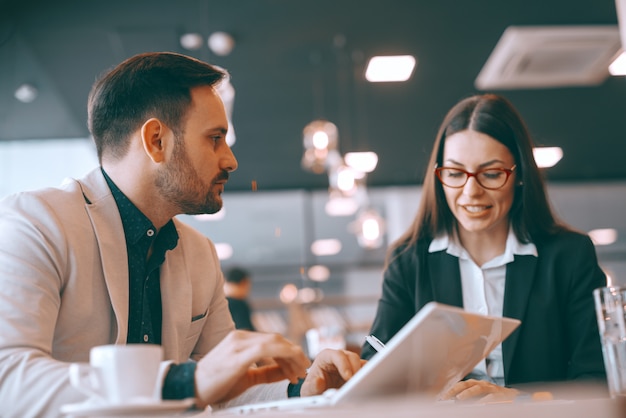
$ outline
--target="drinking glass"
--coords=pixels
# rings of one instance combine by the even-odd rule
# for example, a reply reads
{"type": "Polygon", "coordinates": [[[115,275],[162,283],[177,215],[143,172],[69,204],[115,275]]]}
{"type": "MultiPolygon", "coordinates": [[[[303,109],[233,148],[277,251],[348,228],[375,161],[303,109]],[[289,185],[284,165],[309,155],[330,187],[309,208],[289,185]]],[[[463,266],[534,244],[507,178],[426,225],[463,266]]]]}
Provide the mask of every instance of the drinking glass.
{"type": "Polygon", "coordinates": [[[593,292],[597,318],[602,345],[604,362],[607,376],[609,391],[612,398],[626,398],[626,288],[622,287],[609,286],[596,289],[593,292]]]}

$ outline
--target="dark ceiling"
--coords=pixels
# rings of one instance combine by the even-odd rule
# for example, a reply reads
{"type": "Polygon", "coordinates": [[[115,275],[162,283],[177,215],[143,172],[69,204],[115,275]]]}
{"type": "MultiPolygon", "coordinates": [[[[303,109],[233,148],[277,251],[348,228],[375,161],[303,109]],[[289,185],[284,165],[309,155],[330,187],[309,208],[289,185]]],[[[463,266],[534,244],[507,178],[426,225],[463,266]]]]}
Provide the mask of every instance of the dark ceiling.
{"type": "MultiPolygon", "coordinates": [[[[86,137],[86,100],[91,84],[99,73],[135,53],[166,50],[186,53],[229,69],[236,92],[233,117],[238,142],[233,147],[241,168],[231,177],[227,190],[246,191],[255,181],[259,190],[322,189],[328,186],[327,177],[306,172],[301,167],[303,126],[315,118],[328,118],[339,127],[341,153],[369,149],[379,153],[378,169],[367,177],[369,186],[412,185],[420,182],[435,132],[446,111],[459,99],[477,92],[473,82],[505,29],[511,25],[617,25],[615,0],[384,0],[196,0],[20,1],[0,0],[0,140],[86,137]],[[414,54],[419,61],[412,78],[406,83],[371,84],[364,80],[363,71],[367,59],[375,54],[414,54]],[[207,47],[191,52],[182,49],[177,39],[184,31],[199,32],[205,37],[216,30],[232,33],[237,43],[232,53],[224,57],[213,55],[207,47]],[[25,81],[36,85],[41,95],[31,104],[19,103],[12,95],[16,87],[25,81]]],[[[498,91],[508,97],[524,115],[538,144],[563,147],[564,159],[546,173],[550,181],[578,182],[626,179],[626,80],[612,76],[598,86],[512,90],[498,91]]]]}

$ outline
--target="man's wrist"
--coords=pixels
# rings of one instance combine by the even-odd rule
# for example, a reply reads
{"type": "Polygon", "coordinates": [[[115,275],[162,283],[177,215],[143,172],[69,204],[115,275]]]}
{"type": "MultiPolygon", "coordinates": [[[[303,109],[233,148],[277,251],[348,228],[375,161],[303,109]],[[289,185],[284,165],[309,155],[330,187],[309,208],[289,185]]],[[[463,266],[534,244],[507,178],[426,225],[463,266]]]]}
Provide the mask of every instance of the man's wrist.
{"type": "Polygon", "coordinates": [[[172,364],[169,369],[165,377],[162,390],[162,399],[178,399],[195,398],[195,378],[196,362],[190,361],[182,364],[172,364]]]}
{"type": "Polygon", "coordinates": [[[287,388],[287,394],[289,398],[294,397],[300,397],[300,395],[301,387],[305,379],[301,378],[298,382],[294,384],[290,383],[289,384],[287,388]]]}

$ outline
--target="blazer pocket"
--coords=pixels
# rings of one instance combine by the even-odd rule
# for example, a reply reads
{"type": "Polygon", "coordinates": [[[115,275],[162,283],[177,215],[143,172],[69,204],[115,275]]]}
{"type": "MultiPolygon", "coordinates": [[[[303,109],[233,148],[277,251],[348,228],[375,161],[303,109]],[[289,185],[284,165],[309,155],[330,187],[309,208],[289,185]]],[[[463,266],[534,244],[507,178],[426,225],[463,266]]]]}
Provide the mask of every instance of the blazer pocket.
{"type": "Polygon", "coordinates": [[[208,308],[204,313],[191,317],[191,321],[188,334],[186,340],[188,341],[193,340],[197,340],[197,339],[203,328],[205,321],[205,319],[208,313],[208,308]]]}
{"type": "Polygon", "coordinates": [[[191,320],[192,323],[199,320],[203,319],[207,315],[208,311],[208,308],[205,312],[199,315],[193,316],[191,320]]]}

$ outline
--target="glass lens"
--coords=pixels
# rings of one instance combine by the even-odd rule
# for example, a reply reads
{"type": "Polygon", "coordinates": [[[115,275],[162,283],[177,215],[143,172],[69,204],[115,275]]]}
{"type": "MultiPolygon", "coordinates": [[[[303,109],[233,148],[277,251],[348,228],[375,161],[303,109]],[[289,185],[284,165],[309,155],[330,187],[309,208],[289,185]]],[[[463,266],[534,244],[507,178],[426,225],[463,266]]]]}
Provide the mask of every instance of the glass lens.
{"type": "Polygon", "coordinates": [[[445,185],[452,187],[462,187],[466,182],[468,177],[466,172],[462,170],[453,168],[441,168],[439,171],[441,181],[445,185]]]}
{"type": "Polygon", "coordinates": [[[465,185],[469,177],[473,176],[481,186],[487,189],[498,189],[505,185],[508,178],[508,171],[501,169],[488,169],[479,171],[476,173],[469,173],[461,169],[442,167],[437,170],[441,182],[446,186],[459,188],[465,185]]]}
{"type": "Polygon", "coordinates": [[[479,183],[483,186],[487,188],[498,188],[502,187],[505,183],[507,179],[507,173],[502,170],[489,169],[487,170],[481,171],[476,174],[477,179],[479,183]]]}

